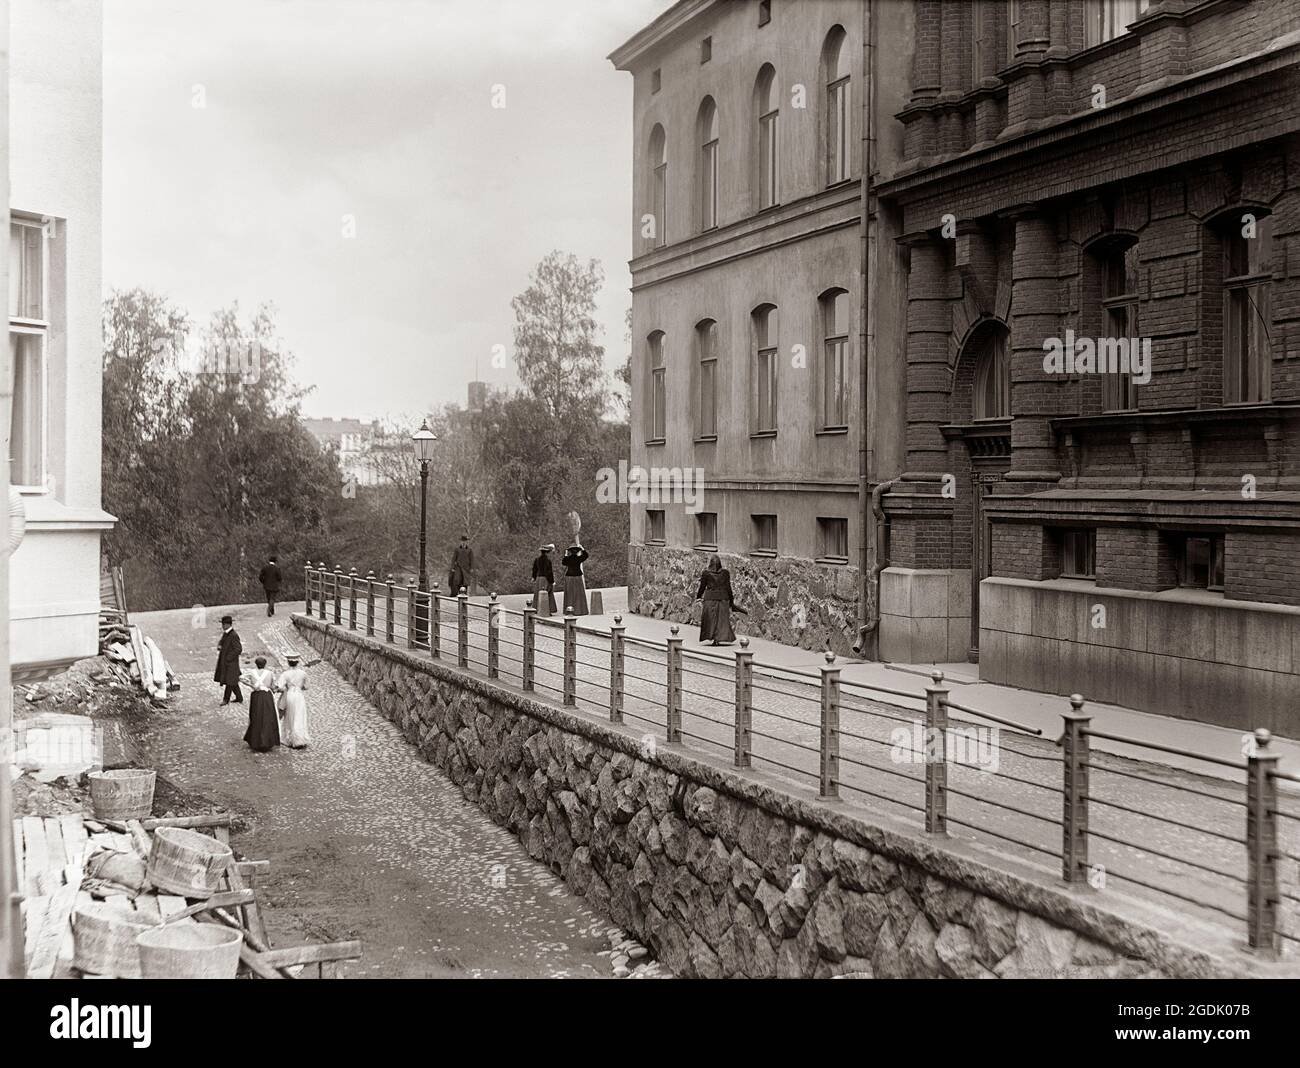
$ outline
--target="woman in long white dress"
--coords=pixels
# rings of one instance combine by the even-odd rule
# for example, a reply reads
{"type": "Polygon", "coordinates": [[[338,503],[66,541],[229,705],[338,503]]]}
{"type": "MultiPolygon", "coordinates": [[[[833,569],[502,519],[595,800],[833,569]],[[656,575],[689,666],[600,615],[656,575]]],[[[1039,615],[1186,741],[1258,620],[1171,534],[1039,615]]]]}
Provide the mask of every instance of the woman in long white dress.
{"type": "Polygon", "coordinates": [[[308,714],[304,692],[307,687],[307,674],[299,665],[300,657],[296,654],[286,655],[288,667],[276,680],[275,685],[280,692],[281,726],[281,736],[283,743],[294,749],[300,749],[309,745],[308,714]]]}

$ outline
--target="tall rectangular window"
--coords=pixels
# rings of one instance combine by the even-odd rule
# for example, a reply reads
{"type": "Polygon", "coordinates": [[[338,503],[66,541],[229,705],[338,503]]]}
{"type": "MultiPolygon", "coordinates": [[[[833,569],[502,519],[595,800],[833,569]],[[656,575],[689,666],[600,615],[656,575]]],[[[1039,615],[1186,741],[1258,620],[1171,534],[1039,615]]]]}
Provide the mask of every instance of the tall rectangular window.
{"type": "Polygon", "coordinates": [[[840,517],[817,517],[818,537],[818,558],[834,562],[848,562],[848,519],[840,517]]]}
{"type": "MultiPolygon", "coordinates": [[[[1135,342],[1139,341],[1138,304],[1139,281],[1138,246],[1135,241],[1122,250],[1116,250],[1106,257],[1103,304],[1106,320],[1106,336],[1113,339],[1129,339],[1135,342]]],[[[1103,409],[1107,411],[1124,411],[1137,409],[1136,389],[1130,373],[1118,372],[1105,374],[1103,381],[1103,409]]]]}
{"type": "Polygon", "coordinates": [[[717,361],[716,322],[707,319],[696,327],[698,389],[696,438],[715,438],[717,434],[717,361]]]}
{"type": "Polygon", "coordinates": [[[828,184],[833,184],[847,180],[850,176],[849,162],[851,153],[850,136],[851,122],[850,99],[850,78],[846,75],[832,82],[828,87],[827,116],[828,184]]]}
{"type": "Polygon", "coordinates": [[[1272,215],[1253,220],[1253,236],[1244,236],[1243,229],[1251,229],[1234,219],[1224,239],[1224,403],[1263,402],[1271,397],[1271,337],[1272,215]]]}
{"type": "Polygon", "coordinates": [[[759,147],[760,165],[760,209],[774,207],[779,201],[779,178],[778,171],[779,149],[778,109],[760,116],[760,143],[759,147]]]}
{"type": "Polygon", "coordinates": [[[13,218],[10,227],[10,292],[9,309],[12,388],[10,462],[11,485],[27,489],[43,488],[45,480],[45,457],[47,410],[47,383],[46,352],[49,319],[46,301],[47,247],[44,227],[39,220],[13,218]]]}
{"type": "Polygon", "coordinates": [[[821,378],[821,401],[820,424],[822,429],[839,429],[847,426],[847,365],[849,322],[849,294],[843,290],[832,290],[821,298],[823,325],[823,360],[821,378]]]}
{"type": "Polygon", "coordinates": [[[650,385],[647,417],[648,440],[654,442],[664,441],[666,434],[666,371],[664,349],[664,333],[656,332],[649,337],[649,353],[650,385]]]}
{"type": "Polygon", "coordinates": [[[972,0],[970,5],[971,19],[971,56],[972,60],[971,75],[971,86],[977,87],[985,75],[985,66],[989,55],[993,26],[987,8],[987,0],[972,0]]]}
{"type": "Polygon", "coordinates": [[[754,353],[753,376],[753,409],[752,432],[759,434],[775,433],[777,428],[777,393],[778,375],[776,318],[776,308],[766,304],[753,312],[754,353]]]}
{"type": "Polygon", "coordinates": [[[751,551],[756,553],[775,554],[778,546],[777,535],[777,516],[770,514],[755,514],[751,516],[752,525],[751,542],[751,551]]]}
{"type": "Polygon", "coordinates": [[[1021,17],[1019,0],[1007,0],[1006,64],[1015,63],[1019,38],[1021,17]]]}

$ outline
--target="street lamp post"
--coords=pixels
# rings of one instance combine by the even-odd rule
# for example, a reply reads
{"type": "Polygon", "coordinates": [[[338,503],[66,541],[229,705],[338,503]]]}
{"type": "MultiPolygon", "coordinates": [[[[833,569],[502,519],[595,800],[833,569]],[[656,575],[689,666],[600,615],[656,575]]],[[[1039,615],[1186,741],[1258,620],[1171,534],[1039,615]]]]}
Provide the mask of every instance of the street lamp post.
{"type": "MultiPolygon", "coordinates": [[[[426,418],[412,437],[412,441],[416,458],[420,465],[421,488],[420,493],[421,509],[419,535],[419,557],[418,590],[427,593],[429,589],[426,558],[427,536],[427,491],[429,466],[437,436],[429,429],[426,418]]],[[[416,633],[418,642],[427,644],[428,636],[429,607],[427,599],[417,599],[416,616],[416,633]]]]}

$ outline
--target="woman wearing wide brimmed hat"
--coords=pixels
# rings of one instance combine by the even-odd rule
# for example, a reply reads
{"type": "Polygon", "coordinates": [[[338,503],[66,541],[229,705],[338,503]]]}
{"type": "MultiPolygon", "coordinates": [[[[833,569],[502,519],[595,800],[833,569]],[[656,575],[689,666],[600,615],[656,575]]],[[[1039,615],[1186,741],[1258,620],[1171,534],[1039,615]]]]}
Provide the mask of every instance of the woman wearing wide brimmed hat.
{"type": "Polygon", "coordinates": [[[309,743],[308,716],[305,692],[307,685],[307,675],[300,665],[300,655],[290,652],[286,655],[287,669],[276,678],[275,687],[281,693],[279,705],[281,715],[282,741],[293,749],[305,748],[309,743]]]}
{"type": "Polygon", "coordinates": [[[556,604],[554,596],[554,570],[550,554],[554,551],[555,547],[552,542],[539,547],[539,555],[532,564],[532,575],[534,595],[533,604],[538,616],[547,617],[554,615],[556,611],[556,604]]]}

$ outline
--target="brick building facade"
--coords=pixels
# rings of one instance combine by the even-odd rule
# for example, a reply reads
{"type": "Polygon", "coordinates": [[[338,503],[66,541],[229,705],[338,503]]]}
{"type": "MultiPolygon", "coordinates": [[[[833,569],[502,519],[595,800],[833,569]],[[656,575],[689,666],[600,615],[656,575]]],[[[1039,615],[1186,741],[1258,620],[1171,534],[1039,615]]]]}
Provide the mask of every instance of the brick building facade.
{"type": "Polygon", "coordinates": [[[1300,694],[1300,7],[1290,0],[983,0],[969,5],[918,0],[910,101],[896,116],[903,129],[903,161],[873,191],[898,216],[906,250],[906,456],[902,474],[885,486],[889,565],[881,575],[880,655],[897,661],[979,659],[981,678],[1245,727],[1264,725],[1295,735],[1300,694]]]}

